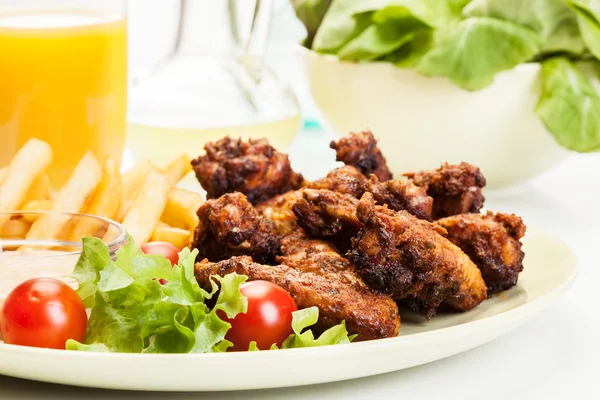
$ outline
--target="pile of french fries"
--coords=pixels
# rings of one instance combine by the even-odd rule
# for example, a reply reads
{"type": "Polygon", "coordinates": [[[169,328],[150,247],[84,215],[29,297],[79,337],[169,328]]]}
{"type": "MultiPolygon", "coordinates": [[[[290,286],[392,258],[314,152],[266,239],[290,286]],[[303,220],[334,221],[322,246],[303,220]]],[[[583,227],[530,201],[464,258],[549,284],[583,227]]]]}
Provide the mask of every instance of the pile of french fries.
{"type": "Polygon", "coordinates": [[[74,223],[63,213],[83,213],[97,215],[120,222],[139,245],[152,241],[167,241],[180,249],[189,245],[198,222],[196,211],[204,200],[203,195],[176,187],[177,183],[191,170],[190,159],[184,155],[176,157],[166,166],[159,168],[149,161],[143,161],[121,174],[116,161],[110,157],[100,163],[90,151],[84,155],[65,184],[60,188],[54,189],[46,172],[52,161],[52,148],[47,142],[31,138],[18,152],[9,166],[0,169],[0,238],[25,238],[30,239],[55,237],[68,229],[68,235],[74,242],[85,236],[102,236],[97,222],[82,218],[74,223]],[[14,219],[4,213],[13,211],[52,211],[57,212],[38,215],[28,214],[14,219]]]}

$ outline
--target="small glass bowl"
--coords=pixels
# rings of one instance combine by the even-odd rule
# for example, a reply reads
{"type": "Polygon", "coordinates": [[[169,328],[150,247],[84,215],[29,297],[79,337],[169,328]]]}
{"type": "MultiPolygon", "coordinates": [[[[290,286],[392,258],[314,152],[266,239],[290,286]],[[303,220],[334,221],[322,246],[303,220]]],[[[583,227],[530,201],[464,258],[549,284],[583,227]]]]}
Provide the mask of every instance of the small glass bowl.
{"type": "Polygon", "coordinates": [[[18,212],[0,213],[0,304],[12,289],[23,281],[38,277],[48,277],[61,280],[75,288],[77,283],[66,275],[71,273],[81,253],[82,243],[76,227],[87,226],[86,232],[92,232],[90,236],[94,236],[102,239],[109,249],[110,256],[114,259],[116,251],[127,242],[127,235],[123,226],[114,221],[94,215],[73,213],[41,212],[18,212]],[[53,223],[60,223],[62,227],[58,234],[46,237],[26,238],[31,224],[42,218],[53,223]]]}

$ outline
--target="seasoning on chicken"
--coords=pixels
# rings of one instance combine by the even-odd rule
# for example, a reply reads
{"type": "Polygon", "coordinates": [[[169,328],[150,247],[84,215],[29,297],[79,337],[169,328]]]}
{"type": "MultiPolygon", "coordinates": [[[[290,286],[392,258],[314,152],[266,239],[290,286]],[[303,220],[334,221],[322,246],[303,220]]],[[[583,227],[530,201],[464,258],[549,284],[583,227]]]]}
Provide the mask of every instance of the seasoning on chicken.
{"type": "Polygon", "coordinates": [[[352,195],[353,197],[360,198],[364,192],[367,179],[359,170],[354,167],[349,165],[345,165],[329,172],[326,177],[312,182],[308,183],[307,187],[311,189],[325,189],[340,193],[352,195]]]}
{"type": "Polygon", "coordinates": [[[233,256],[248,255],[258,262],[270,264],[275,263],[275,258],[280,252],[280,242],[274,232],[275,228],[271,222],[263,218],[242,193],[223,194],[220,198],[206,201],[198,210],[199,224],[195,230],[194,237],[191,247],[199,250],[199,259],[206,258],[211,261],[219,261],[233,256]]]}
{"type": "Polygon", "coordinates": [[[386,181],[392,179],[393,175],[387,166],[386,160],[377,145],[377,141],[370,130],[369,131],[353,132],[336,142],[332,141],[329,146],[336,151],[336,160],[355,167],[362,172],[367,178],[370,174],[374,174],[381,181],[386,181]]]}
{"type": "Polygon", "coordinates": [[[207,193],[209,199],[217,198],[224,194],[238,191],[244,193],[250,202],[255,204],[291,190],[299,188],[305,183],[302,176],[292,170],[288,156],[277,151],[264,139],[244,141],[226,137],[215,143],[209,143],[205,145],[206,154],[193,160],[192,165],[198,180],[207,193]]]}
{"type": "Polygon", "coordinates": [[[391,180],[383,182],[379,181],[373,174],[365,185],[365,191],[373,194],[374,199],[378,205],[387,205],[391,210],[398,211],[405,210],[418,218],[430,221],[432,220],[433,199],[427,193],[425,188],[417,186],[410,180],[391,180]]]}
{"type": "Polygon", "coordinates": [[[349,250],[351,246],[351,240],[363,226],[356,216],[356,208],[359,200],[349,195],[327,190],[304,189],[302,192],[302,198],[297,201],[292,208],[299,224],[310,237],[315,238],[323,238],[332,241],[338,248],[342,252],[349,250]]]}
{"type": "Polygon", "coordinates": [[[266,280],[281,286],[290,293],[299,309],[315,306],[319,307],[319,319],[313,330],[317,334],[344,321],[349,334],[358,334],[356,341],[362,341],[397,336],[400,324],[397,306],[391,298],[373,291],[350,270],[334,272],[322,270],[296,269],[286,265],[271,266],[254,263],[250,257],[235,257],[216,263],[212,263],[205,260],[195,265],[195,276],[202,287],[210,288],[210,275],[223,276],[233,272],[248,276],[249,280],[266,280]]]}
{"type": "Polygon", "coordinates": [[[455,309],[465,311],[473,308],[487,298],[487,288],[476,265],[456,246],[441,235],[447,233],[444,229],[426,221],[420,220],[405,211],[394,212],[385,206],[377,206],[368,192],[359,202],[356,213],[358,218],[364,225],[354,241],[349,257],[359,274],[368,285],[397,299],[410,297],[409,302],[415,311],[423,313],[429,318],[433,316],[436,310],[442,303],[446,303],[455,309]]]}
{"type": "Polygon", "coordinates": [[[350,166],[343,166],[332,171],[324,178],[309,183],[307,187],[311,189],[325,189],[344,194],[348,194],[356,198],[360,198],[364,192],[372,192],[377,203],[383,205],[387,204],[389,208],[397,211],[402,210],[406,210],[421,219],[431,220],[432,216],[432,211],[433,199],[427,195],[425,188],[417,186],[409,180],[398,180],[380,181],[373,173],[368,179],[359,171],[354,167],[350,166]]]}
{"type": "Polygon", "coordinates": [[[473,308],[486,298],[487,289],[479,271],[465,253],[441,235],[447,233],[443,228],[415,217],[406,211],[394,211],[385,206],[376,205],[371,193],[365,193],[360,201],[350,196],[324,190],[305,189],[303,199],[298,201],[293,208],[299,223],[311,236],[330,238],[339,248],[345,248],[348,237],[354,237],[348,256],[358,273],[369,286],[398,300],[407,298],[413,309],[430,317],[434,315],[437,308],[444,302],[459,310],[467,310],[473,308]]]}
{"type": "Polygon", "coordinates": [[[466,214],[447,217],[436,222],[447,230],[446,237],[464,251],[479,268],[488,288],[488,295],[509,289],[517,283],[519,273],[523,270],[523,260],[525,255],[521,248],[520,239],[525,235],[526,227],[521,218],[513,214],[494,213],[489,211],[485,214],[466,214]]]}
{"type": "Polygon", "coordinates": [[[275,228],[275,233],[280,236],[287,235],[299,229],[292,207],[302,195],[300,190],[296,191],[291,191],[257,204],[256,209],[261,213],[263,217],[271,221],[275,228]]]}
{"type": "Polygon", "coordinates": [[[478,167],[463,162],[457,165],[453,165],[445,163],[439,168],[434,170],[403,174],[419,186],[423,186],[426,190],[428,195],[433,198],[433,218],[437,219],[449,216],[467,213],[475,213],[479,212],[483,205],[485,199],[482,193],[482,189],[486,183],[485,178],[478,167]]]}

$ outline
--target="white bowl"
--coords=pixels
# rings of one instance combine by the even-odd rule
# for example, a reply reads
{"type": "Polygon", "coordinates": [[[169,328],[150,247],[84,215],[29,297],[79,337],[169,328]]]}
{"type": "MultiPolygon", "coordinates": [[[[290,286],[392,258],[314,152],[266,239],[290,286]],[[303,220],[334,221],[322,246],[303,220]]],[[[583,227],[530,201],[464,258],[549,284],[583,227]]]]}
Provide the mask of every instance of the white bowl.
{"type": "Polygon", "coordinates": [[[299,46],[299,54],[305,64],[313,98],[333,131],[341,135],[351,131],[370,129],[378,139],[392,171],[398,174],[408,171],[437,168],[444,160],[453,163],[465,161],[480,167],[486,177],[490,188],[504,188],[523,183],[554,166],[571,154],[559,146],[535,114],[534,109],[539,97],[541,81],[539,64],[523,64],[514,69],[497,75],[494,84],[478,92],[465,91],[444,78],[427,78],[412,70],[400,69],[388,63],[356,63],[339,61],[335,56],[318,54],[299,46]]]}

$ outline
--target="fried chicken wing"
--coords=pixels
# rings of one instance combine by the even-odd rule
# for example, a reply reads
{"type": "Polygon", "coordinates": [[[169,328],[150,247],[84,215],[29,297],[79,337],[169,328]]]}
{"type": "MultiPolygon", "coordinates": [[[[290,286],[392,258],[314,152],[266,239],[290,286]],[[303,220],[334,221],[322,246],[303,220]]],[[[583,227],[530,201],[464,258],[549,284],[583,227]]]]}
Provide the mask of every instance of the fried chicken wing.
{"type": "Polygon", "coordinates": [[[270,264],[275,263],[275,258],[280,252],[280,244],[279,239],[275,234],[275,228],[271,222],[263,218],[242,193],[237,193],[226,194],[217,199],[208,200],[198,209],[199,224],[195,230],[194,237],[191,247],[199,250],[199,259],[206,258],[211,261],[218,261],[239,255],[248,255],[258,262],[270,264]]]}
{"type": "Polygon", "coordinates": [[[250,202],[255,204],[291,190],[299,188],[305,183],[302,176],[292,170],[288,156],[277,151],[264,139],[244,141],[226,137],[215,143],[209,143],[205,145],[206,154],[193,160],[192,165],[198,180],[207,193],[209,199],[217,198],[224,194],[238,191],[244,193],[250,202]]]}
{"type": "Polygon", "coordinates": [[[433,198],[433,218],[437,219],[449,216],[467,213],[477,213],[482,208],[485,198],[482,193],[482,189],[485,185],[486,181],[480,169],[467,163],[463,162],[457,165],[453,165],[445,163],[439,168],[435,170],[403,174],[419,186],[423,186],[426,190],[428,195],[433,198]]]}
{"type": "Polygon", "coordinates": [[[377,145],[377,141],[370,130],[369,131],[353,132],[336,142],[332,141],[329,146],[336,151],[336,160],[355,167],[363,173],[367,178],[370,174],[374,174],[381,181],[386,181],[392,179],[393,175],[387,166],[386,160],[377,145]]]}
{"type": "Polygon", "coordinates": [[[447,230],[446,237],[464,251],[479,268],[488,288],[488,295],[509,289],[517,283],[518,275],[523,269],[524,253],[521,249],[520,239],[525,235],[526,227],[520,217],[510,214],[494,213],[489,211],[485,214],[466,214],[453,216],[438,220],[438,224],[447,230]]]}
{"type": "Polygon", "coordinates": [[[440,234],[447,233],[444,229],[426,221],[420,220],[405,211],[394,212],[385,206],[377,206],[368,192],[359,202],[356,213],[358,218],[364,225],[354,241],[349,256],[359,274],[368,285],[377,290],[392,295],[395,299],[409,298],[409,302],[415,311],[422,312],[429,318],[433,315],[440,304],[445,303],[458,310],[470,310],[487,298],[487,289],[480,272],[466,254],[440,234]]]}
{"type": "Polygon", "coordinates": [[[342,271],[332,272],[321,270],[296,269],[286,265],[271,266],[254,263],[250,257],[236,257],[216,263],[211,263],[206,260],[196,264],[195,271],[196,278],[203,287],[210,288],[210,275],[222,276],[234,272],[248,276],[250,280],[268,280],[286,289],[294,299],[299,309],[315,306],[319,308],[319,320],[314,330],[319,333],[344,321],[349,333],[359,335],[355,340],[360,341],[397,336],[400,323],[397,306],[390,297],[374,292],[350,271],[342,271]]]}
{"type": "Polygon", "coordinates": [[[459,310],[467,310],[473,308],[486,298],[486,287],[480,272],[466,254],[441,235],[447,232],[441,227],[415,217],[406,211],[394,211],[385,206],[376,205],[371,193],[365,193],[360,201],[350,196],[329,191],[305,189],[302,198],[293,207],[299,223],[310,236],[328,238],[342,249],[348,237],[354,237],[348,257],[366,283],[374,289],[392,296],[398,300],[407,298],[412,308],[431,317],[440,304],[444,302],[459,310]]]}

